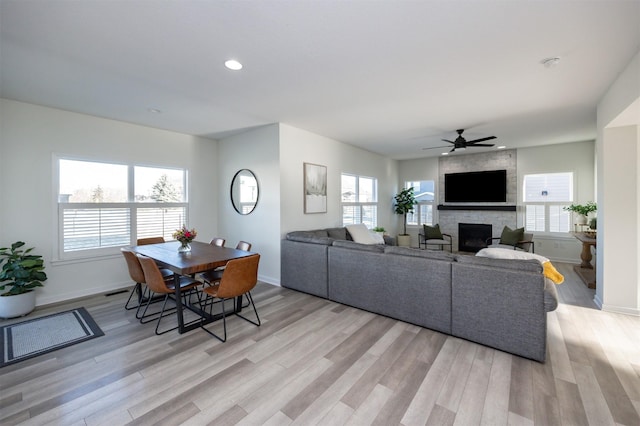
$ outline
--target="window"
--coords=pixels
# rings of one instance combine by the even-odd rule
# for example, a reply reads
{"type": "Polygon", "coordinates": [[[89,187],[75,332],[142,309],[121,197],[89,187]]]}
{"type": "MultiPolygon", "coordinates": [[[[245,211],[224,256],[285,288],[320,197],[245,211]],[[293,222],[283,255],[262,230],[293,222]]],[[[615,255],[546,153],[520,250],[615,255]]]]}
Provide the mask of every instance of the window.
{"type": "Polygon", "coordinates": [[[435,182],[433,181],[410,181],[405,183],[405,188],[414,187],[414,195],[418,203],[414,208],[414,212],[407,214],[407,225],[420,226],[425,225],[432,225],[433,223],[434,194],[435,182]]]}
{"type": "Polygon", "coordinates": [[[60,258],[77,257],[78,252],[89,250],[100,250],[132,244],[139,238],[163,235],[166,240],[171,240],[173,231],[186,223],[187,214],[186,191],[186,170],[159,168],[66,159],[58,159],[58,209],[60,252],[60,258]]]}
{"type": "Polygon", "coordinates": [[[569,232],[571,228],[571,213],[562,209],[573,201],[573,173],[569,172],[562,173],[538,174],[525,175],[523,183],[523,201],[525,209],[525,230],[533,232],[569,232]]]}
{"type": "Polygon", "coordinates": [[[363,223],[370,229],[377,227],[377,179],[373,178],[346,174],[342,174],[341,179],[342,207],[343,226],[354,224],[363,223]]]}

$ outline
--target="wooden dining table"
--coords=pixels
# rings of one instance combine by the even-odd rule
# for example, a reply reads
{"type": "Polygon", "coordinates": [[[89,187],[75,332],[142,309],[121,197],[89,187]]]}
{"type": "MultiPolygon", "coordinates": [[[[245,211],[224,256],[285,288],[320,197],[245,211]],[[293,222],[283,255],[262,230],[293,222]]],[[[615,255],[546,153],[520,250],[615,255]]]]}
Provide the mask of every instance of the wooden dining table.
{"type": "MultiPolygon", "coordinates": [[[[207,243],[195,241],[191,241],[191,251],[185,253],[177,251],[181,244],[176,241],[162,243],[134,246],[130,249],[135,252],[154,259],[162,268],[168,269],[175,273],[175,299],[178,327],[178,332],[182,334],[195,328],[199,328],[201,323],[199,322],[188,325],[184,324],[184,309],[189,309],[202,317],[204,324],[217,320],[218,316],[209,315],[202,309],[196,306],[183,304],[180,291],[179,276],[194,276],[199,273],[211,270],[224,265],[231,260],[253,255],[256,253],[230,248],[217,246],[207,243]]],[[[239,300],[236,304],[236,309],[240,309],[241,303],[239,300]]]]}

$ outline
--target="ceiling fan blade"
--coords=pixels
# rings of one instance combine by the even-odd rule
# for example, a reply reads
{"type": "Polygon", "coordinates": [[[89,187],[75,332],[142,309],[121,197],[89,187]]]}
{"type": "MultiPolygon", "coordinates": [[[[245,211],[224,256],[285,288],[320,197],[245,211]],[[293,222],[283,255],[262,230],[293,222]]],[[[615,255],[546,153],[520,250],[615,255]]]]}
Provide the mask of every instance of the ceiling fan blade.
{"type": "Polygon", "coordinates": [[[489,140],[496,139],[496,136],[489,136],[491,137],[487,137],[478,139],[471,141],[467,141],[467,145],[476,144],[474,143],[481,142],[489,140]]]}
{"type": "Polygon", "coordinates": [[[456,142],[445,139],[443,139],[441,140],[449,143],[456,144],[454,143],[456,142]]]}
{"type": "Polygon", "coordinates": [[[432,149],[445,148],[449,148],[449,146],[439,146],[435,147],[429,147],[421,148],[424,150],[432,149]]]}
{"type": "Polygon", "coordinates": [[[466,146],[473,147],[492,147],[495,145],[493,144],[471,144],[473,145],[468,145],[466,146]]]}

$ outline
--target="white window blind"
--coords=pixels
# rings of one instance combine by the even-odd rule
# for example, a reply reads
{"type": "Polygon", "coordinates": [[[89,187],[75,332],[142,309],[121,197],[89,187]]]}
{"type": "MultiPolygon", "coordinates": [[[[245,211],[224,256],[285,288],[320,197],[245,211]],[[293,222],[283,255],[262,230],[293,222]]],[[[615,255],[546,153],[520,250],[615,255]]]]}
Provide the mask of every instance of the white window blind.
{"type": "Polygon", "coordinates": [[[525,175],[523,181],[523,201],[525,209],[525,230],[532,232],[546,232],[561,233],[570,231],[571,223],[571,215],[562,208],[573,202],[573,173],[569,172],[537,174],[525,175]]]}
{"type": "Polygon", "coordinates": [[[351,224],[363,223],[370,229],[377,226],[377,179],[373,178],[348,174],[342,174],[341,178],[342,208],[343,226],[351,224]]]}
{"type": "Polygon", "coordinates": [[[96,254],[113,252],[113,248],[134,244],[138,238],[157,236],[162,236],[167,240],[171,240],[173,232],[187,222],[186,181],[186,171],[181,169],[156,168],[68,159],[60,159],[58,163],[59,258],[76,257],[85,251],[91,250],[96,254]]]}

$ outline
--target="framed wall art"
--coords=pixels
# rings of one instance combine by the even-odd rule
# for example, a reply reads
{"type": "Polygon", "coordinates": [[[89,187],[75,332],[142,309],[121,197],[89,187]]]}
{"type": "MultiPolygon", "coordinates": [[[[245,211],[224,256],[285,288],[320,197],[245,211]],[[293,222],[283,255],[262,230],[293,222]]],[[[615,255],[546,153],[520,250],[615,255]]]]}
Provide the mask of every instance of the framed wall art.
{"type": "Polygon", "coordinates": [[[304,213],[327,213],[327,167],[325,166],[309,163],[304,163],[304,213]]]}

